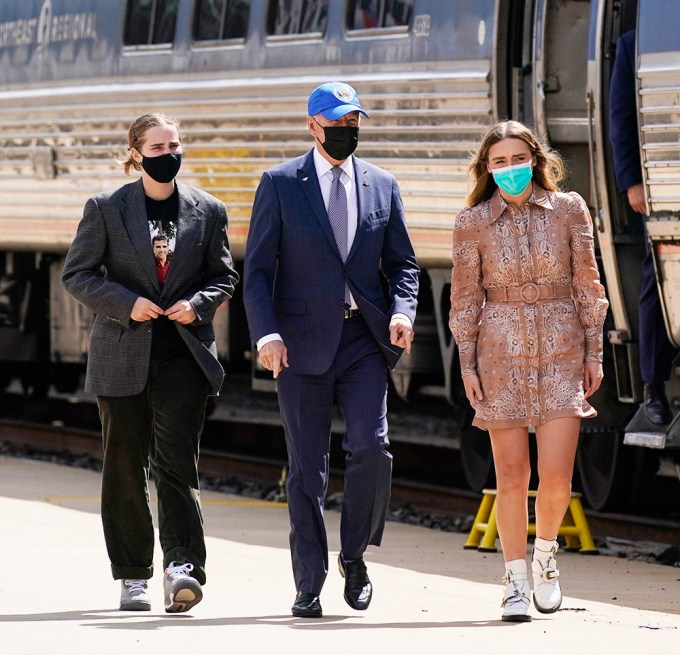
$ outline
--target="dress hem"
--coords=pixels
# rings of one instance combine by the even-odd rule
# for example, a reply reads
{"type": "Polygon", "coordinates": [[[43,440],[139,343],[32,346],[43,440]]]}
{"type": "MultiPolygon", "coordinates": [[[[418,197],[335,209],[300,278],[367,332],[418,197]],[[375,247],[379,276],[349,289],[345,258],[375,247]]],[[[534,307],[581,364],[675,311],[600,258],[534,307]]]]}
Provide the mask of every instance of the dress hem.
{"type": "Polygon", "coordinates": [[[597,416],[597,412],[592,406],[587,411],[579,410],[572,408],[551,412],[542,417],[535,416],[527,418],[489,420],[479,419],[476,415],[472,422],[473,426],[483,430],[512,428],[517,427],[539,427],[547,423],[552,420],[559,418],[571,417],[585,419],[594,418],[597,416]]]}

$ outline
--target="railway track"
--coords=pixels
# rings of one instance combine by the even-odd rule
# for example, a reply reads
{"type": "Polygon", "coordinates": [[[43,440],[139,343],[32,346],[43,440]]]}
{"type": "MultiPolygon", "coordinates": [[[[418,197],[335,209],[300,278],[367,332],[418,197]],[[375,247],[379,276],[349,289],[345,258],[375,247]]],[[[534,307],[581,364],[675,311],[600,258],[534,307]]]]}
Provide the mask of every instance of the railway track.
{"type": "MultiPolygon", "coordinates": [[[[237,412],[213,412],[205,427],[199,468],[205,484],[214,488],[239,493],[245,489],[272,498],[282,496],[286,459],[283,432],[278,420],[268,412],[256,411],[253,416],[236,416],[237,412]]],[[[481,495],[455,486],[455,480],[463,480],[457,449],[396,440],[391,447],[395,462],[392,495],[393,519],[466,532],[479,504],[481,495]]],[[[46,457],[96,468],[101,460],[101,443],[97,411],[94,403],[73,398],[67,399],[30,400],[16,394],[0,394],[0,442],[13,454],[46,457]]],[[[609,514],[586,510],[591,531],[600,543],[609,538],[669,544],[680,549],[680,515],[677,508],[677,490],[664,489],[664,485],[679,485],[678,480],[659,480],[659,490],[649,490],[636,514],[609,514]]],[[[332,440],[330,500],[342,492],[342,455],[340,435],[332,440]]]]}

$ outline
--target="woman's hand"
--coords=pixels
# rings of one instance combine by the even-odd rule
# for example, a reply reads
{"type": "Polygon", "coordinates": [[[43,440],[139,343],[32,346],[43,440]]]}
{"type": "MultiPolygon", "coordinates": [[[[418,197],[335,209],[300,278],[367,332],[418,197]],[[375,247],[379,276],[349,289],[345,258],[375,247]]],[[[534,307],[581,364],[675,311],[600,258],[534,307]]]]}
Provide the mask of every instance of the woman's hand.
{"type": "Polygon", "coordinates": [[[585,393],[584,397],[587,398],[594,394],[600,387],[603,377],[603,368],[601,363],[592,361],[586,361],[585,366],[584,383],[585,393]]]}
{"type": "Polygon", "coordinates": [[[476,374],[471,374],[463,376],[463,382],[466,395],[472,407],[475,407],[475,402],[483,400],[483,395],[479,378],[476,374]]]}

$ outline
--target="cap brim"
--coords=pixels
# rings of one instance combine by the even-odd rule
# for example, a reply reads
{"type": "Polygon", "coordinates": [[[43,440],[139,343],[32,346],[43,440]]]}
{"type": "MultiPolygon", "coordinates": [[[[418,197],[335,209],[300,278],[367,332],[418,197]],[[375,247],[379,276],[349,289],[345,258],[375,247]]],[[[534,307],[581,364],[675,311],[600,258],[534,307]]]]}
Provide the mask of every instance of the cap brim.
{"type": "Polygon", "coordinates": [[[367,112],[355,105],[346,104],[344,105],[340,105],[320,112],[327,120],[337,120],[349,113],[358,111],[367,118],[370,118],[367,112]]]}

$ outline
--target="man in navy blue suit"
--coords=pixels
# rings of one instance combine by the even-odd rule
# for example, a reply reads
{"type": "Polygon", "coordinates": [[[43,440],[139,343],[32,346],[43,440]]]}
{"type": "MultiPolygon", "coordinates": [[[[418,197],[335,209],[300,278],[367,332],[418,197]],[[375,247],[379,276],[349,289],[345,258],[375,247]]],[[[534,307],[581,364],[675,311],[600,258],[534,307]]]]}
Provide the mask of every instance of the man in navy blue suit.
{"type": "MultiPolygon", "coordinates": [[[[617,186],[626,197],[632,209],[641,215],[645,225],[646,202],[642,173],[638,132],[636,96],[635,30],[629,30],[618,38],[610,88],[610,141],[612,145],[617,186]]],[[[672,416],[665,393],[665,383],[670,377],[675,350],[667,336],[657,285],[652,254],[645,228],[645,241],[646,255],[642,263],[642,282],[639,301],[639,348],[641,375],[644,383],[644,395],[643,410],[648,421],[659,426],[668,424],[672,416]]]]}
{"type": "Polygon", "coordinates": [[[307,128],[316,145],[306,154],[264,172],[255,197],[245,259],[244,298],[251,335],[257,346],[260,362],[276,378],[289,463],[287,494],[291,526],[290,545],[297,596],[291,610],[294,616],[322,617],[319,596],[328,571],[328,546],[323,514],[329,471],[329,454],[333,400],[337,402],[345,421],[345,480],[341,519],[339,569],[345,580],[344,600],[354,609],[365,610],[371,601],[372,587],[363,558],[367,545],[380,545],[390,496],[392,458],[388,450],[386,408],[388,368],[394,368],[403,350],[410,353],[417,300],[419,270],[407,231],[399,189],[393,175],[355,157],[361,115],[368,117],[351,85],[331,81],[316,88],[308,99],[307,128]]]}

